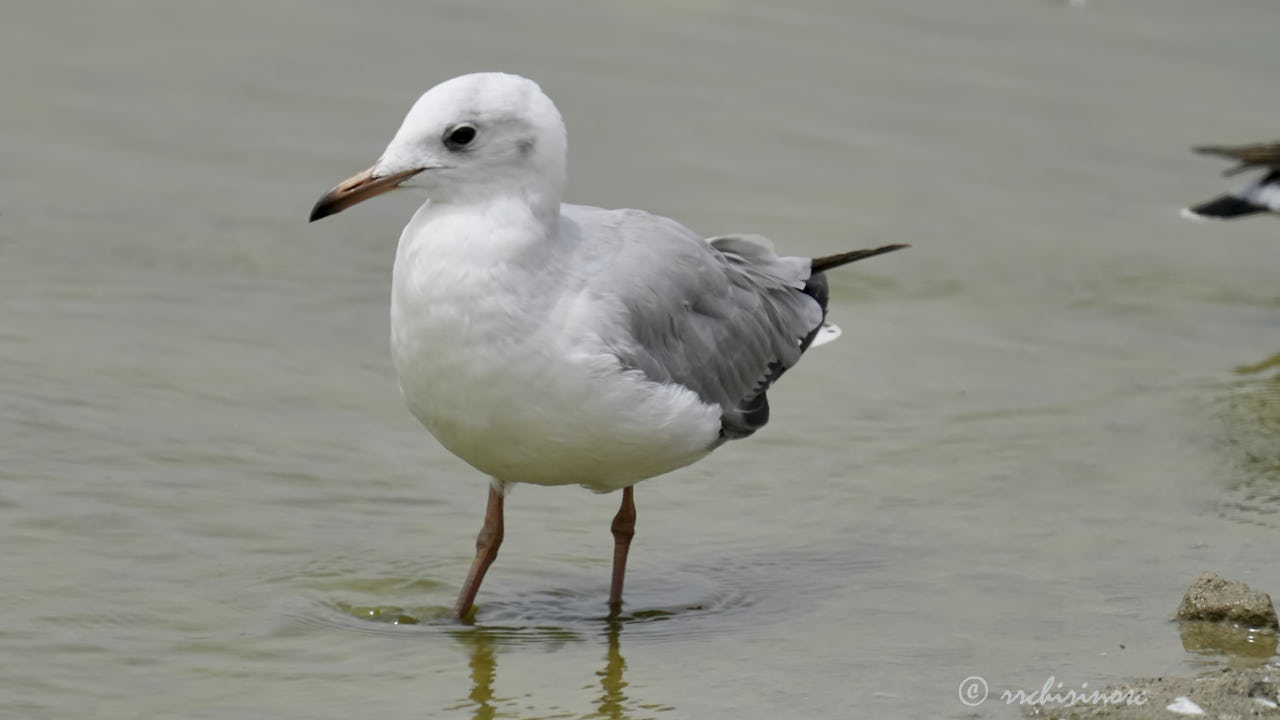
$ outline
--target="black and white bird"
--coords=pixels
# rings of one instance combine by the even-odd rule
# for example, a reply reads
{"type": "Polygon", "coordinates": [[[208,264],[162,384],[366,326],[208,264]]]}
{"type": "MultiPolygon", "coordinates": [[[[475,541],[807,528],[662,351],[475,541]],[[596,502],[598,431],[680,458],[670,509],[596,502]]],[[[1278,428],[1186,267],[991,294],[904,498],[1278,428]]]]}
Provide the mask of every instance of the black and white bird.
{"type": "Polygon", "coordinates": [[[1224,172],[1224,176],[1230,176],[1253,168],[1265,169],[1266,173],[1254,181],[1228,193],[1181,211],[1185,218],[1198,219],[1228,220],[1265,212],[1280,213],[1280,141],[1236,146],[1203,146],[1194,148],[1195,152],[1225,157],[1239,162],[1236,166],[1224,172]]]}

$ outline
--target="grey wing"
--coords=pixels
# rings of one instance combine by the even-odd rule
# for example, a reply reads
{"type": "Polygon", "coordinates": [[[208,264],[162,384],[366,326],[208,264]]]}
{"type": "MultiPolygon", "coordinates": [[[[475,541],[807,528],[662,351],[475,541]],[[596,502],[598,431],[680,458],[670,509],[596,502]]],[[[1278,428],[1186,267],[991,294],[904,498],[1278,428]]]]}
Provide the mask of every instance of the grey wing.
{"type": "Polygon", "coordinates": [[[683,385],[722,410],[722,439],[744,438],[767,423],[769,410],[765,391],[782,373],[796,363],[821,326],[825,314],[826,284],[821,274],[811,279],[808,258],[778,257],[770,241],[757,235],[733,235],[703,240],[676,222],[637,211],[612,211],[617,244],[605,269],[590,284],[594,292],[614,298],[623,315],[621,324],[626,336],[612,348],[626,367],[636,368],[653,381],[683,385]]]}

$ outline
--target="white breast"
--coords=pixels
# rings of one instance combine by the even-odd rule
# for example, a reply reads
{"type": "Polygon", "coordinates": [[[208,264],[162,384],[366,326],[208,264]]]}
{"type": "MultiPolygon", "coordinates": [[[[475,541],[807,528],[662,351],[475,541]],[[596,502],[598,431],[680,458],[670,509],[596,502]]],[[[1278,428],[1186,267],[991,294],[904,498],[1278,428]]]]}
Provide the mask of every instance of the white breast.
{"type": "Polygon", "coordinates": [[[708,453],[718,437],[721,412],[685,388],[648,382],[638,371],[624,371],[599,336],[609,323],[597,303],[585,303],[575,287],[569,249],[531,247],[532,238],[515,231],[492,232],[493,228],[512,224],[433,216],[420,210],[402,236],[394,270],[391,314],[393,357],[407,406],[445,447],[478,469],[505,482],[524,482],[548,485],[579,484],[605,492],[687,465],[708,453]]]}

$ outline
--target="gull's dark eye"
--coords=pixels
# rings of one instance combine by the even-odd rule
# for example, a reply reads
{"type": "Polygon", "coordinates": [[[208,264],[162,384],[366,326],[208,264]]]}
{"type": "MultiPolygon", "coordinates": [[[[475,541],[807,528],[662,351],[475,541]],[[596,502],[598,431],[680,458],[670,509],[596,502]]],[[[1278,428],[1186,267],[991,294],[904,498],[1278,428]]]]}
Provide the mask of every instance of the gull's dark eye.
{"type": "Polygon", "coordinates": [[[443,141],[447,148],[451,150],[461,150],[471,143],[475,138],[477,134],[477,130],[474,125],[466,124],[459,124],[446,130],[443,141]]]}

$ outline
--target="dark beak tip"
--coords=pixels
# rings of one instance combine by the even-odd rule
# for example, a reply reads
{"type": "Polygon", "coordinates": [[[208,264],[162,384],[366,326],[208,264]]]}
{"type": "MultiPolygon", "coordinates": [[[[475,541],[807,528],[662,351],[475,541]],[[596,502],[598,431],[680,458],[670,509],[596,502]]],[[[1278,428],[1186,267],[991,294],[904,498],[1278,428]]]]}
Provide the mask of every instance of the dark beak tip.
{"type": "Polygon", "coordinates": [[[422,167],[387,175],[374,175],[374,168],[370,168],[343,181],[323,195],[312,208],[309,218],[310,223],[338,213],[369,198],[395,189],[405,180],[421,171],[422,167]]]}
{"type": "Polygon", "coordinates": [[[334,214],[336,211],[334,203],[332,203],[330,198],[327,194],[319,200],[313,207],[310,213],[308,222],[314,222],[334,214]]]}

